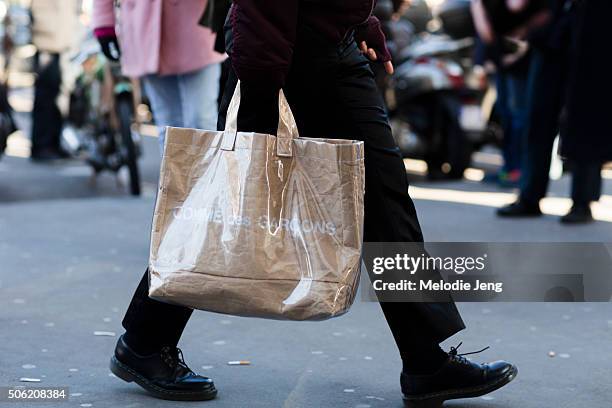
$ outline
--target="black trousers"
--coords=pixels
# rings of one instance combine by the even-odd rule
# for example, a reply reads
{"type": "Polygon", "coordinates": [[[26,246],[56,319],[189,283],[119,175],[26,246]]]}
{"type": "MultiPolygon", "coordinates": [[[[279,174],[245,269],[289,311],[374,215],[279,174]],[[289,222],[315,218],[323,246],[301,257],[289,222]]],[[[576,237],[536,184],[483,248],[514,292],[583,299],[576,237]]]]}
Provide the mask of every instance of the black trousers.
{"type": "MultiPolygon", "coordinates": [[[[554,141],[560,129],[560,123],[562,110],[565,105],[569,58],[566,54],[545,53],[536,51],[533,56],[530,67],[528,88],[529,112],[529,117],[526,129],[526,141],[520,197],[523,202],[536,203],[546,196],[549,182],[549,171],[551,163],[554,141]]],[[[601,163],[592,163],[572,162],[573,173],[572,186],[572,197],[574,204],[587,205],[592,201],[598,201],[601,190],[601,163]]]]}
{"type": "MultiPolygon", "coordinates": [[[[365,142],[365,199],[364,240],[370,242],[419,242],[423,239],[413,202],[408,194],[408,183],[404,165],[391,133],[383,103],[368,62],[360,53],[352,39],[345,44],[327,48],[308,40],[304,46],[297,42],[294,62],[284,90],[297,122],[300,135],[306,137],[328,137],[361,140],[365,142]]],[[[421,347],[429,349],[465,327],[454,302],[444,303],[380,303],[400,352],[421,347]]],[[[190,309],[163,304],[147,298],[148,281],[145,273],[123,322],[124,326],[130,335],[135,332],[150,339],[159,339],[168,344],[176,344],[191,313],[190,309]]],[[[241,86],[242,99],[238,119],[238,129],[275,134],[278,122],[278,95],[274,92],[267,94],[265,90],[241,86]]],[[[237,82],[236,75],[231,71],[221,105],[219,129],[225,126],[225,113],[237,82]]]]}
{"type": "Polygon", "coordinates": [[[61,85],[60,54],[47,54],[48,61],[43,61],[43,56],[38,52],[35,57],[35,66],[37,75],[34,87],[34,103],[32,113],[32,154],[35,155],[40,152],[46,150],[57,151],[60,147],[60,139],[63,121],[62,115],[57,105],[56,100],[59,94],[61,85]]]}

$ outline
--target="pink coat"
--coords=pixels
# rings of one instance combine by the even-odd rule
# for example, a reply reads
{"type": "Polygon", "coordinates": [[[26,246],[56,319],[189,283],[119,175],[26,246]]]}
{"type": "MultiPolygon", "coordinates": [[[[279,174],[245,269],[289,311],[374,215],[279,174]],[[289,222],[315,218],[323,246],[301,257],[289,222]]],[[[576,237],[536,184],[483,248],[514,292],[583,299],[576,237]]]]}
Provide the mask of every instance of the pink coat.
{"type": "MultiPolygon", "coordinates": [[[[210,29],[200,26],[198,22],[207,4],[207,0],[121,0],[118,33],[122,54],[121,61],[124,74],[134,77],[138,77],[148,74],[158,74],[162,75],[188,73],[214,63],[220,62],[226,57],[213,50],[215,35],[210,29]]],[[[93,0],[93,29],[115,26],[116,20],[113,0],[93,0]]]]}

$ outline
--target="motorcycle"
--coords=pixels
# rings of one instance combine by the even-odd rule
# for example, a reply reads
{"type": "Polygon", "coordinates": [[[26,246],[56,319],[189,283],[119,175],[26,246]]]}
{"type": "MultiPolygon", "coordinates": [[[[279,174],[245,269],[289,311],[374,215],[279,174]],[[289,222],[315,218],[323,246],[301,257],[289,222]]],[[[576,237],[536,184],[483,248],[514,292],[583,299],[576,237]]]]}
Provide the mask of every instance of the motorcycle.
{"type": "Polygon", "coordinates": [[[457,179],[463,177],[464,170],[470,165],[472,153],[487,142],[487,113],[483,106],[483,101],[489,88],[487,76],[482,68],[473,65],[472,58],[475,45],[474,38],[467,35],[474,29],[456,28],[457,24],[463,26],[466,22],[456,18],[447,20],[451,23],[446,31],[441,18],[443,28],[433,33],[422,33],[415,37],[411,44],[398,52],[395,58],[397,68],[385,94],[394,136],[403,156],[424,159],[428,166],[428,176],[433,179],[457,179]]]}

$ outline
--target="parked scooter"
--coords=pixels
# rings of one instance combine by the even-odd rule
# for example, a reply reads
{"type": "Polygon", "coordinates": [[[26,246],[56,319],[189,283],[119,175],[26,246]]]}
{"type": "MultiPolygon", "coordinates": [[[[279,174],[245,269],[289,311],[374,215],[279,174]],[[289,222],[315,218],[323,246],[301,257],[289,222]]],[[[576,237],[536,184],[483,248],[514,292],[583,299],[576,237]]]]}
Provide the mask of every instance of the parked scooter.
{"type": "MultiPolygon", "coordinates": [[[[466,24],[471,24],[471,20],[438,17],[442,22],[442,28],[434,33],[422,33],[407,47],[399,51],[395,56],[397,68],[386,94],[394,135],[404,157],[424,158],[428,166],[428,176],[433,179],[446,178],[456,179],[462,177],[465,169],[470,165],[472,153],[487,141],[487,115],[483,112],[482,103],[489,86],[485,71],[473,65],[474,38],[466,35],[472,32],[473,27],[460,27],[466,24]]],[[[469,13],[469,1],[455,1],[455,7],[450,9],[454,15],[457,11],[456,4],[467,7],[463,11],[469,13]]]]}

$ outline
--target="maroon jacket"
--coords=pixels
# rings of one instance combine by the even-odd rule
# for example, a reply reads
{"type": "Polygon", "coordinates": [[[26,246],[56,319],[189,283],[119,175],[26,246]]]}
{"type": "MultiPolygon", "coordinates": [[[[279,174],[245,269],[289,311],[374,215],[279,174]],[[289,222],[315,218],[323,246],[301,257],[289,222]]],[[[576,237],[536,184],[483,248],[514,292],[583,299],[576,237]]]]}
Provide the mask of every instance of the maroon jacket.
{"type": "MultiPolygon", "coordinates": [[[[230,18],[233,35],[233,43],[230,52],[233,67],[241,81],[265,86],[282,87],[291,63],[298,25],[304,24],[329,39],[330,44],[339,43],[351,29],[362,27],[364,32],[382,32],[376,29],[380,23],[371,14],[376,0],[234,0],[230,18]]],[[[368,40],[369,44],[380,43],[381,37],[368,40]]],[[[384,48],[384,35],[381,41],[384,48]]],[[[381,60],[387,60],[384,54],[381,60]]]]}

